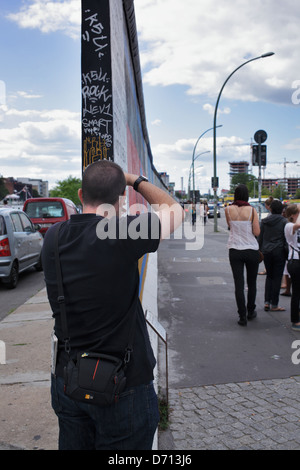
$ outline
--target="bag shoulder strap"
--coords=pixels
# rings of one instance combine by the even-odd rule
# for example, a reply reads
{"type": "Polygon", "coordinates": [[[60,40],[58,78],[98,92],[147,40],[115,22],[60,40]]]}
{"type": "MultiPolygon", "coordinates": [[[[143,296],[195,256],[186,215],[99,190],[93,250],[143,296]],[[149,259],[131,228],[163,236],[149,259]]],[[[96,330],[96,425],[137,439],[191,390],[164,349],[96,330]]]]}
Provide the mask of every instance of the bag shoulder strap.
{"type": "MultiPolygon", "coordinates": [[[[56,227],[54,238],[54,248],[56,271],[57,277],[58,293],[58,297],[57,299],[59,304],[61,316],[62,329],[64,337],[65,350],[69,355],[71,350],[70,341],[70,337],[68,331],[66,311],[65,299],[63,287],[63,282],[60,262],[59,255],[59,244],[58,240],[60,227],[64,224],[58,223],[56,227]]],[[[124,364],[127,365],[130,360],[130,357],[133,350],[133,344],[136,322],[136,316],[138,300],[138,286],[134,296],[134,300],[130,308],[130,312],[132,312],[132,321],[129,334],[128,344],[125,350],[124,364]]]]}
{"type": "Polygon", "coordinates": [[[299,255],[300,257],[300,250],[296,249],[293,245],[289,244],[290,248],[291,247],[293,251],[292,260],[294,256],[294,251],[296,251],[299,255]]]}
{"type": "Polygon", "coordinates": [[[62,329],[64,338],[65,347],[65,351],[70,355],[70,338],[68,332],[66,313],[65,299],[64,294],[62,276],[61,267],[59,257],[59,246],[58,242],[59,232],[62,224],[57,223],[54,238],[54,249],[56,270],[58,290],[58,296],[57,300],[60,308],[62,329]]]}

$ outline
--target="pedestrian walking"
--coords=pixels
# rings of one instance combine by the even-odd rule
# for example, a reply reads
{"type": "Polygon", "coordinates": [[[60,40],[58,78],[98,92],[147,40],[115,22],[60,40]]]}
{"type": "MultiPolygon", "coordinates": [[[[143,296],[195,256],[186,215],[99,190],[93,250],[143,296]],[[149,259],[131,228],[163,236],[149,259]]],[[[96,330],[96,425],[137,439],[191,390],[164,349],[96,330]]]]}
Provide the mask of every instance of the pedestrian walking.
{"type": "MultiPolygon", "coordinates": [[[[282,296],[291,297],[291,281],[290,276],[287,269],[287,265],[288,261],[286,260],[281,287],[281,289],[285,289],[284,290],[280,295],[282,296]]],[[[289,205],[285,203],[283,206],[283,210],[282,215],[286,218],[287,222],[286,210],[288,206],[289,205]]],[[[288,250],[288,245],[287,248],[288,250]]]]}
{"type": "Polygon", "coordinates": [[[283,204],[278,200],[273,200],[270,205],[270,214],[267,218],[263,219],[260,226],[261,230],[259,238],[259,244],[260,250],[263,254],[266,271],[266,275],[264,299],[264,311],[282,311],[286,310],[278,305],[282,278],[287,256],[286,245],[287,245],[285,237],[284,230],[287,220],[282,216],[283,208],[283,204]]]}
{"type": "Polygon", "coordinates": [[[196,204],[194,203],[193,202],[191,210],[192,216],[192,225],[194,226],[196,223],[196,204]]]}
{"type": "MultiPolygon", "coordinates": [[[[265,202],[264,204],[266,209],[270,212],[270,206],[273,200],[273,198],[271,195],[265,202]]],[[[258,274],[261,275],[266,275],[266,269],[265,267],[263,271],[259,271],[258,274]]],[[[263,264],[264,266],[264,262],[263,260],[263,264]]]]}
{"type": "Polygon", "coordinates": [[[286,240],[289,245],[288,263],[287,267],[291,278],[292,292],[290,308],[291,321],[293,330],[300,332],[300,316],[299,311],[300,305],[300,204],[292,204],[287,207],[286,211],[286,215],[289,221],[285,227],[285,234],[286,240]]]}
{"type": "MultiPolygon", "coordinates": [[[[153,370],[156,361],[151,346],[142,307],[138,297],[139,283],[138,260],[147,253],[156,251],[160,241],[174,231],[182,221],[182,209],[166,192],[149,183],[145,177],[125,173],[114,162],[103,160],[89,165],[83,175],[82,188],[77,192],[83,205],[83,214],[72,215],[70,220],[61,224],[57,233],[57,225],[49,229],[45,237],[43,251],[43,264],[48,297],[55,321],[54,332],[58,340],[57,355],[52,376],[52,406],[59,419],[59,450],[140,450],[151,449],[159,418],[157,397],[153,385],[153,370]],[[93,404],[94,396],[87,393],[84,397],[86,402],[77,401],[66,394],[64,378],[71,360],[76,364],[76,358],[83,358],[93,354],[91,352],[114,356],[126,364],[126,387],[116,402],[105,406],[93,404]],[[126,186],[133,187],[150,204],[156,205],[159,213],[147,212],[138,215],[121,217],[122,205],[118,201],[125,193],[126,186]],[[55,236],[58,232],[59,254],[65,299],[59,296],[55,258],[55,236]],[[69,337],[64,336],[65,327],[59,306],[64,300],[69,337]],[[132,339],[132,348],[128,347],[128,338],[132,339]]],[[[101,373],[104,361],[99,360],[92,371],[91,383],[101,373]]]]}
{"type": "Polygon", "coordinates": [[[229,258],[234,280],[235,290],[235,296],[239,317],[238,324],[242,326],[247,326],[247,320],[252,320],[257,316],[256,307],[256,285],[259,262],[259,246],[256,238],[260,233],[260,229],[258,217],[256,210],[248,203],[249,196],[248,189],[245,185],[241,184],[235,188],[234,203],[225,209],[226,220],[230,231],[228,243],[229,253],[229,258]],[[246,266],[248,291],[247,304],[246,303],[244,291],[245,286],[244,271],[246,266]]]}

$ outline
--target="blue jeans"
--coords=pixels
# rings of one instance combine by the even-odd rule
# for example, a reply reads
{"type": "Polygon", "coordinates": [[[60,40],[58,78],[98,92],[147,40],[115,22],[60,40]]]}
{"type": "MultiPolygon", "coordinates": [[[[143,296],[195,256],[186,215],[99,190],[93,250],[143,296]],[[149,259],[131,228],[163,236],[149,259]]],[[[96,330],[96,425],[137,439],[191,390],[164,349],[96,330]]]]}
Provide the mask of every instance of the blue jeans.
{"type": "Polygon", "coordinates": [[[52,398],[52,406],[59,420],[59,450],[151,450],[154,436],[159,421],[158,400],[153,384],[136,386],[125,391],[121,394],[118,402],[106,407],[77,402],[67,397],[64,393],[64,378],[52,376],[51,392],[52,398]]]}

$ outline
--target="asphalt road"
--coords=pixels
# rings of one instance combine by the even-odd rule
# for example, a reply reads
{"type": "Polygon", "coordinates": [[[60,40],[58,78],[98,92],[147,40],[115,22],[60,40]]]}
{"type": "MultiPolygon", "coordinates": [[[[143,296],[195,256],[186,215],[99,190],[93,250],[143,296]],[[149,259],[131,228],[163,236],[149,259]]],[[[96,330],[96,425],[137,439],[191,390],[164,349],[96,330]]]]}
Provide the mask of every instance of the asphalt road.
{"type": "Polygon", "coordinates": [[[40,290],[45,287],[44,276],[44,272],[38,272],[33,268],[32,268],[20,274],[19,281],[15,289],[7,289],[4,284],[0,282],[0,321],[34,295],[40,290]]]}

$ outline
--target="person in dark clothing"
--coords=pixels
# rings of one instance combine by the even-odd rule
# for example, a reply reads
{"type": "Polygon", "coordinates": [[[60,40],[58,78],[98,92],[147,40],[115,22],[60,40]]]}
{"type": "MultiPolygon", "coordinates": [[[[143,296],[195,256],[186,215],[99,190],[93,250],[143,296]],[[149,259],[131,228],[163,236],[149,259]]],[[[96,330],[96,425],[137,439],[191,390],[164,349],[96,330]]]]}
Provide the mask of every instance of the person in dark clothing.
{"type": "Polygon", "coordinates": [[[282,215],[283,209],[282,203],[278,200],[273,200],[270,206],[270,210],[271,214],[261,222],[261,230],[259,238],[259,243],[260,249],[264,256],[264,261],[266,269],[265,294],[265,311],[283,311],[286,310],[278,305],[281,283],[283,272],[287,257],[286,242],[284,233],[284,229],[287,221],[282,215]]]}
{"type": "Polygon", "coordinates": [[[51,378],[52,406],[59,419],[59,450],[150,450],[159,418],[157,397],[153,384],[153,369],[156,363],[150,342],[142,307],[138,297],[139,283],[138,260],[146,254],[157,250],[160,240],[167,237],[182,221],[182,209],[166,192],[150,183],[145,177],[125,173],[112,161],[102,160],[89,165],[83,175],[82,188],[77,192],[83,205],[83,213],[74,215],[61,225],[58,239],[60,260],[63,280],[67,319],[72,355],[84,351],[98,352],[123,358],[133,317],[135,313],[135,331],[131,356],[126,372],[126,389],[121,393],[118,401],[109,406],[100,406],[73,400],[64,394],[64,369],[69,359],[64,347],[64,339],[58,297],[57,277],[55,267],[54,243],[55,225],[47,231],[44,241],[42,258],[48,297],[55,321],[54,332],[58,340],[58,351],[51,378]],[[156,205],[156,212],[147,212],[132,216],[121,216],[122,206],[120,199],[125,193],[126,186],[131,186],[150,204],[156,205]],[[136,304],[135,312],[131,307],[136,304]]]}
{"type": "Polygon", "coordinates": [[[285,227],[285,235],[289,248],[288,264],[287,266],[290,277],[291,275],[292,293],[290,308],[290,312],[292,325],[292,330],[300,332],[300,258],[300,204],[290,204],[286,210],[286,215],[288,219],[288,222],[285,227]]]}

